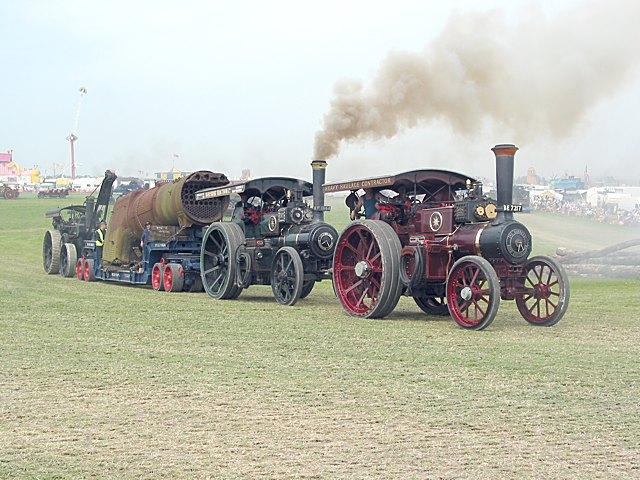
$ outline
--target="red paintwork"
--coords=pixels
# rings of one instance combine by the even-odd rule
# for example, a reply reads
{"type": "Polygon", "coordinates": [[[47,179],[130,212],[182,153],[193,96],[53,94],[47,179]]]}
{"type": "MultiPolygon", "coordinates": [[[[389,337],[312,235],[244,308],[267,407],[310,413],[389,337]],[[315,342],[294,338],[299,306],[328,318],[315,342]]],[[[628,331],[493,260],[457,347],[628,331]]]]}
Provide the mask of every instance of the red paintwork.
{"type": "Polygon", "coordinates": [[[255,208],[251,207],[247,207],[249,208],[244,208],[244,217],[249,220],[249,221],[255,225],[256,225],[260,222],[261,218],[261,214],[259,210],[255,208]]]}
{"type": "Polygon", "coordinates": [[[77,260],[75,268],[76,278],[79,280],[83,280],[84,274],[84,257],[81,257],[81,258],[77,260]]]}
{"type": "MultiPolygon", "coordinates": [[[[408,201],[402,205],[380,203],[376,205],[380,219],[389,224],[397,234],[403,247],[410,246],[421,249],[424,262],[422,287],[419,285],[413,288],[413,293],[417,293],[428,283],[444,283],[454,262],[458,259],[468,255],[481,255],[477,241],[482,230],[490,226],[491,222],[484,222],[456,225],[454,218],[454,190],[442,188],[433,192],[427,201],[412,207],[408,201]],[[431,222],[434,215],[439,217],[439,226],[431,222]]],[[[502,299],[514,299],[518,292],[522,292],[522,266],[514,266],[500,259],[486,259],[491,262],[501,281],[502,299]]],[[[339,259],[342,251],[339,243],[336,254],[339,259]]]]}
{"type": "Polygon", "coordinates": [[[491,300],[489,295],[490,291],[486,286],[486,279],[477,265],[470,262],[457,265],[450,273],[450,278],[447,284],[447,299],[450,313],[455,321],[463,327],[467,328],[474,327],[480,324],[485,317],[491,300]],[[462,300],[460,294],[460,292],[468,286],[471,290],[471,298],[466,301],[462,300]]]}
{"type": "Polygon", "coordinates": [[[83,264],[83,268],[84,272],[83,279],[88,282],[90,278],[90,265],[88,261],[89,260],[85,260],[83,264]]]}
{"type": "Polygon", "coordinates": [[[167,267],[168,268],[164,268],[163,277],[164,290],[168,292],[172,292],[173,282],[173,273],[171,268],[167,267]]]}
{"type": "Polygon", "coordinates": [[[162,280],[162,276],[161,269],[159,264],[155,264],[152,269],[151,280],[152,288],[155,290],[160,290],[160,288],[162,280]]]}
{"type": "Polygon", "coordinates": [[[373,309],[377,302],[383,276],[379,246],[369,230],[361,225],[354,225],[349,228],[348,234],[342,236],[336,247],[334,267],[335,290],[340,297],[341,302],[350,313],[357,316],[363,316],[373,309]],[[371,271],[366,278],[359,278],[355,272],[355,265],[361,261],[365,261],[371,271]]]}
{"type": "Polygon", "coordinates": [[[553,315],[558,307],[560,292],[560,287],[557,274],[550,266],[541,262],[533,262],[527,272],[523,275],[524,279],[523,286],[524,291],[522,295],[516,299],[517,303],[526,307],[520,309],[521,314],[532,323],[543,323],[553,315]]]}

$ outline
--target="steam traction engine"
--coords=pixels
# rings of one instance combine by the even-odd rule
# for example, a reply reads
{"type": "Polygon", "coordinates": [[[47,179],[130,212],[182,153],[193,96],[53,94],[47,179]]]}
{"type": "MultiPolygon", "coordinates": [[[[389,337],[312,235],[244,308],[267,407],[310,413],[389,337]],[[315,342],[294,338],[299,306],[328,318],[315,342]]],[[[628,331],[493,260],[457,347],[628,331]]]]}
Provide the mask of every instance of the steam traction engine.
{"type": "Polygon", "coordinates": [[[52,219],[52,228],[45,233],[43,241],[43,267],[46,273],[51,274],[59,273],[66,278],[74,276],[79,254],[83,252],[85,240],[90,240],[99,223],[106,220],[107,212],[113,184],[116,178],[115,173],[107,170],[99,190],[97,197],[88,196],[82,205],[72,205],[47,211],[45,216],[52,219]]]}
{"type": "Polygon", "coordinates": [[[346,312],[355,316],[378,318],[388,315],[395,307],[402,294],[411,296],[423,311],[432,315],[450,315],[463,328],[480,330],[488,326],[495,317],[501,299],[516,301],[517,308],[526,321],[536,325],[553,325],[561,319],[567,309],[569,298],[569,283],[563,268],[551,258],[543,256],[529,257],[532,245],[530,233],[525,226],[513,219],[513,213],[521,210],[521,206],[512,204],[513,162],[517,148],[512,145],[499,145],[493,148],[496,158],[497,202],[483,195],[480,183],[462,174],[440,170],[418,170],[396,175],[325,185],[324,192],[351,191],[346,204],[355,207],[355,191],[366,189],[369,198],[376,198],[374,219],[356,220],[343,231],[338,240],[333,263],[334,289],[346,312]]]}
{"type": "Polygon", "coordinates": [[[316,281],[331,278],[330,271],[337,233],[333,227],[323,221],[322,188],[324,169],[323,163],[321,172],[314,171],[314,179],[321,196],[315,195],[316,201],[313,209],[306,203],[305,198],[314,194],[314,185],[296,178],[274,177],[260,178],[226,187],[221,187],[202,190],[195,195],[198,200],[226,198],[233,194],[239,195],[240,200],[235,204],[230,222],[219,222],[211,224],[204,234],[201,255],[201,269],[202,281],[206,292],[215,299],[236,299],[242,290],[252,285],[271,285],[274,297],[279,304],[292,305],[299,299],[308,296],[316,281]]]}

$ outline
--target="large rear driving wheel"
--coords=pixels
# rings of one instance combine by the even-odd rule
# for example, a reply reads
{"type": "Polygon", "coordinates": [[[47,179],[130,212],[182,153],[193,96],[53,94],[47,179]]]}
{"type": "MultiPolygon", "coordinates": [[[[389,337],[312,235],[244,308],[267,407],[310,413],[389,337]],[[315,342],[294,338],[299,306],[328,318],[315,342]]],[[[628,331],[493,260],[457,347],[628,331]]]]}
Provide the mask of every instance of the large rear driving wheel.
{"type": "Polygon", "coordinates": [[[216,299],[233,299],[237,298],[242,289],[236,285],[236,264],[235,253],[240,245],[244,243],[244,234],[239,226],[234,223],[218,222],[210,225],[204,234],[201,253],[201,275],[203,286],[208,295],[216,299]]]}
{"type": "Polygon", "coordinates": [[[402,289],[400,278],[400,262],[401,244],[394,230],[385,222],[373,220],[360,220],[351,223],[342,233],[337,243],[333,265],[333,278],[335,291],[345,311],[351,315],[370,318],[381,318],[389,314],[397,305],[402,289]]]}
{"type": "Polygon", "coordinates": [[[530,259],[524,267],[523,288],[523,293],[516,296],[516,304],[520,313],[526,321],[532,324],[542,326],[551,326],[557,323],[564,315],[568,307],[570,292],[568,277],[562,265],[549,257],[543,256],[538,256],[530,259]]]}
{"type": "Polygon", "coordinates": [[[447,300],[449,312],[458,325],[466,329],[481,330],[487,327],[495,318],[500,302],[500,282],[494,269],[488,261],[478,256],[466,256],[455,262],[450,271],[447,283],[447,300]]]}
{"type": "Polygon", "coordinates": [[[44,234],[43,245],[43,265],[44,271],[48,274],[55,274],[59,273],[60,267],[61,236],[59,230],[49,230],[44,234]]]}

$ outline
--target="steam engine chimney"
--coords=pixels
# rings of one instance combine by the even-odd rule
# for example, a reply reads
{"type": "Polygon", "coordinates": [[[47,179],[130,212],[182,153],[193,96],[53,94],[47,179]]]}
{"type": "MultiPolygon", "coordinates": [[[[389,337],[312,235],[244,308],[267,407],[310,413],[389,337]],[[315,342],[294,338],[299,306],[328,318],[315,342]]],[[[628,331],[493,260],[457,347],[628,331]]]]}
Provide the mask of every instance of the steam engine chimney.
{"type": "Polygon", "coordinates": [[[500,144],[492,148],[496,158],[496,186],[497,194],[498,212],[495,223],[502,223],[508,220],[513,220],[513,212],[503,212],[503,206],[512,204],[513,199],[514,163],[514,158],[515,154],[518,149],[515,145],[509,144],[500,144]]]}
{"type": "Polygon", "coordinates": [[[315,221],[324,221],[324,194],[323,185],[325,181],[327,162],[323,160],[313,160],[311,164],[313,171],[313,185],[314,217],[315,221]]]}

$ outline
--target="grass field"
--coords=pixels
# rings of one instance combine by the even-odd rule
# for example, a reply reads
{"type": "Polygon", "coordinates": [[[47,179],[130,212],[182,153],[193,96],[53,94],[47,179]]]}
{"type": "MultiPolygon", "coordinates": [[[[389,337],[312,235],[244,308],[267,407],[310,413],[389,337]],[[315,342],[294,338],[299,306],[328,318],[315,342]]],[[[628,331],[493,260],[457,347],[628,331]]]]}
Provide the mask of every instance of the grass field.
{"type": "MultiPolygon", "coordinates": [[[[288,309],[275,305],[268,288],[253,287],[235,302],[215,302],[203,294],[165,294],[146,289],[98,283],[90,285],[41,272],[41,238],[48,223],[43,210],[67,201],[24,198],[0,204],[0,478],[161,477],[476,478],[640,478],[640,281],[573,281],[571,305],[565,318],[555,328],[533,328],[520,319],[513,304],[505,301],[494,323],[484,332],[462,331],[449,319],[427,317],[405,298],[394,313],[385,320],[357,320],[344,315],[328,283],[321,284],[307,299],[288,309]]],[[[533,231],[537,252],[547,252],[564,243],[588,249],[633,236],[635,232],[569,218],[532,215],[523,218],[533,231]]],[[[344,225],[343,210],[335,209],[330,218],[344,225]]]]}

